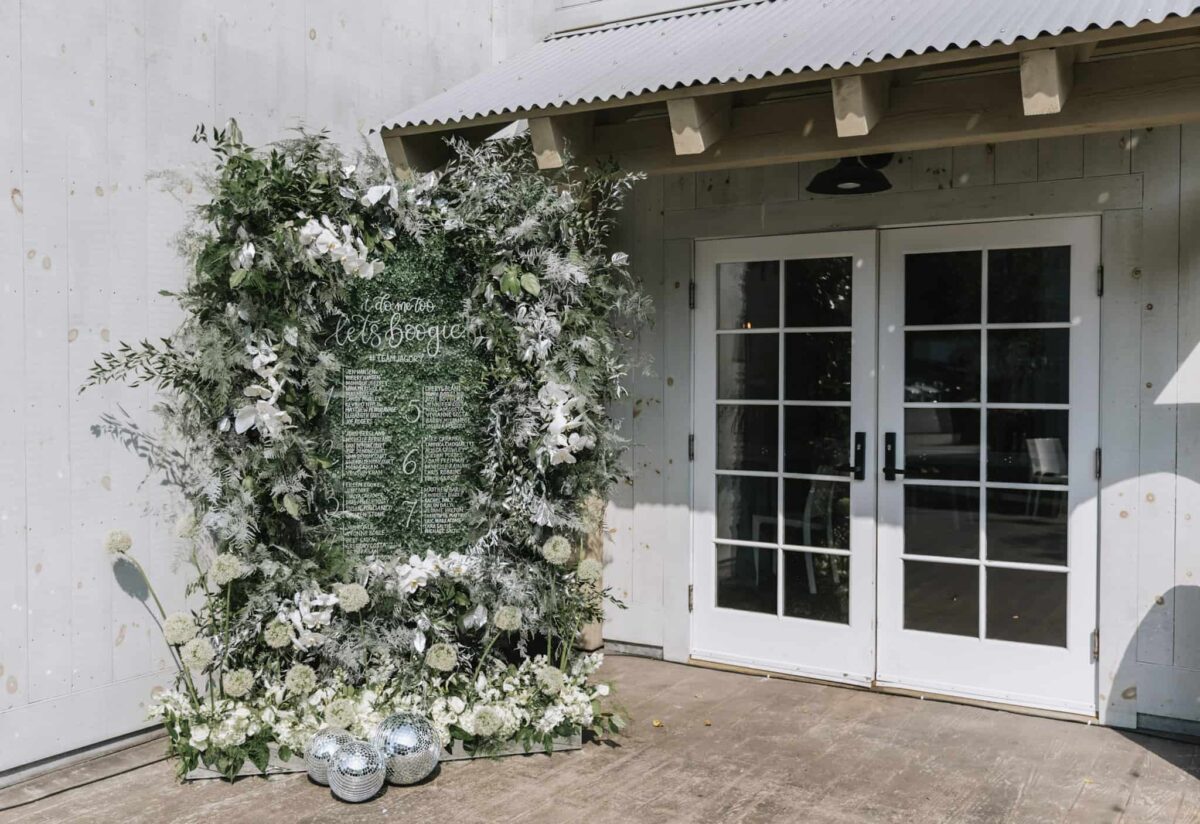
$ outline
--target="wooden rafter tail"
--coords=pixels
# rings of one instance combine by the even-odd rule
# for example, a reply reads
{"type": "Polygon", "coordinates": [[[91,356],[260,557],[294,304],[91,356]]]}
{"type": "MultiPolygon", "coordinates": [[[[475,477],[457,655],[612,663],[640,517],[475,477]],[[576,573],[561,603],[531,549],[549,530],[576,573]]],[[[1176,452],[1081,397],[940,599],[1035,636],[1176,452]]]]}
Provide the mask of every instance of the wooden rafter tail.
{"type": "Polygon", "coordinates": [[[562,168],[569,157],[579,157],[591,150],[594,119],[593,111],[568,115],[533,117],[528,120],[533,149],[538,167],[545,170],[562,168]]]}
{"type": "Polygon", "coordinates": [[[721,94],[668,100],[667,104],[675,154],[680,155],[702,154],[723,138],[730,128],[732,94],[721,94]]]}
{"type": "Polygon", "coordinates": [[[1074,84],[1074,68],[1077,49],[1070,47],[1029,50],[1022,53],[1020,59],[1020,73],[1024,113],[1028,116],[1062,113],[1074,84]]]}
{"type": "Polygon", "coordinates": [[[836,77],[831,80],[833,103],[838,137],[859,137],[868,135],[885,114],[889,104],[891,77],[886,71],[871,74],[836,77]]]}

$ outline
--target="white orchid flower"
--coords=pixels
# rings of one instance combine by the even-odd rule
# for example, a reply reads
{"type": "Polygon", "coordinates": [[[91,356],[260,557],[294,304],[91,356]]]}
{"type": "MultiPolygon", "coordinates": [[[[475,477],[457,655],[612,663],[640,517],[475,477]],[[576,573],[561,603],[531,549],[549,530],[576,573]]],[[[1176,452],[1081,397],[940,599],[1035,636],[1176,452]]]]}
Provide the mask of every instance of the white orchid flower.
{"type": "Polygon", "coordinates": [[[486,625],[488,613],[487,609],[482,604],[476,606],[474,610],[466,615],[462,619],[462,624],[465,629],[477,629],[486,625]]]}

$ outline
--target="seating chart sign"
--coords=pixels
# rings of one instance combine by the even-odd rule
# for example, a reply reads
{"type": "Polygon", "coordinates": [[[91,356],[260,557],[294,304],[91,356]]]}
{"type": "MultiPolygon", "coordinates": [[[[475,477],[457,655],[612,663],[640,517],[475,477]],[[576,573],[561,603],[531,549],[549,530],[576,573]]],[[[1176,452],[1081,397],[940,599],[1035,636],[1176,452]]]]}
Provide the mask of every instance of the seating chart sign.
{"type": "Polygon", "coordinates": [[[462,550],[467,539],[471,466],[477,457],[481,417],[481,363],[475,355],[462,313],[462,294],[433,273],[427,279],[413,278],[408,265],[389,270],[356,290],[350,308],[338,324],[331,344],[341,366],[340,379],[333,393],[333,444],[339,457],[336,475],[342,517],[341,528],[345,548],[361,557],[462,550]]]}

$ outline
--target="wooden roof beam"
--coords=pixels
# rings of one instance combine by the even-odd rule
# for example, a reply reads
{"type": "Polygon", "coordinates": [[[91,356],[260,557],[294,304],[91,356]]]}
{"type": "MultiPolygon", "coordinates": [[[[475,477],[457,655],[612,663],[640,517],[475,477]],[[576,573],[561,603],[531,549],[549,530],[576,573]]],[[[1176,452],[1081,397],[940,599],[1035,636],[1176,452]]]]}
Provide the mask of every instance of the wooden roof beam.
{"type": "Polygon", "coordinates": [[[890,72],[877,72],[866,75],[853,75],[831,78],[832,95],[838,137],[859,137],[868,135],[888,109],[891,77],[890,72]]]}
{"type": "Polygon", "coordinates": [[[1077,49],[1070,47],[1034,49],[1020,54],[1020,75],[1024,113],[1029,116],[1057,114],[1063,111],[1074,84],[1074,69],[1077,49]]]}
{"type": "Polygon", "coordinates": [[[591,149],[595,115],[593,111],[567,115],[534,117],[529,119],[529,129],[538,168],[544,170],[562,168],[569,157],[580,157],[591,149]]]}
{"type": "Polygon", "coordinates": [[[728,132],[731,116],[732,93],[667,100],[667,106],[674,147],[676,155],[694,155],[703,153],[717,143],[728,132]]]}

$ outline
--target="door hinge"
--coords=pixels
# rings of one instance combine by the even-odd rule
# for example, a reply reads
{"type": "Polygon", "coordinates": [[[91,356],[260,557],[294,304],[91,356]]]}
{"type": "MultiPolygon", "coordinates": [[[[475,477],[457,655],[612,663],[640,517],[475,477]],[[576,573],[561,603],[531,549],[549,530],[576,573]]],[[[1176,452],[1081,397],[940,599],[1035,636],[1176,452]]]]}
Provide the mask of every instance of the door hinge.
{"type": "Polygon", "coordinates": [[[1097,266],[1097,297],[1103,297],[1104,293],[1104,266],[1102,263],[1097,266]]]}
{"type": "Polygon", "coordinates": [[[688,439],[688,461],[694,461],[695,457],[695,434],[689,434],[688,439]]]}
{"type": "Polygon", "coordinates": [[[1102,449],[1098,446],[1095,450],[1094,459],[1094,471],[1095,479],[1099,480],[1102,476],[1102,449]]]}
{"type": "Polygon", "coordinates": [[[688,586],[688,609],[689,613],[693,611],[694,607],[694,585],[690,584],[688,586]]]}
{"type": "Polygon", "coordinates": [[[1091,659],[1093,663],[1099,660],[1099,632],[1098,628],[1093,630],[1091,637],[1091,659]]]}
{"type": "Polygon", "coordinates": [[[688,286],[689,304],[689,308],[694,310],[696,307],[696,284],[694,280],[690,280],[688,286]]]}

